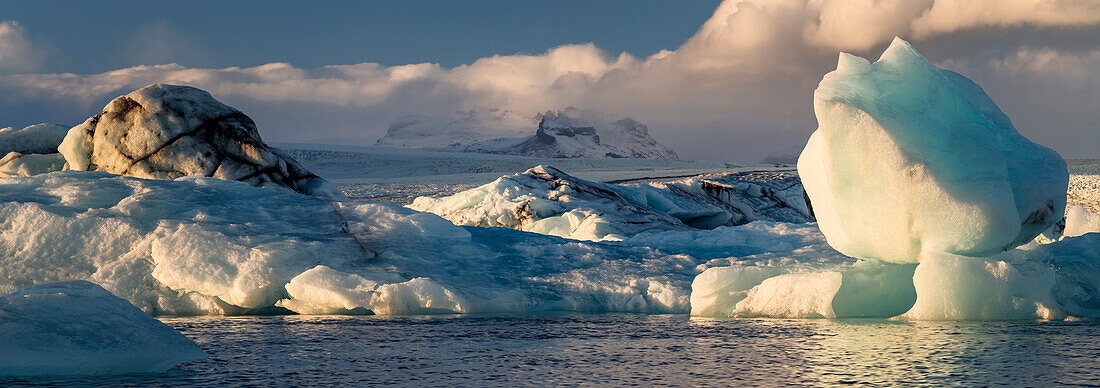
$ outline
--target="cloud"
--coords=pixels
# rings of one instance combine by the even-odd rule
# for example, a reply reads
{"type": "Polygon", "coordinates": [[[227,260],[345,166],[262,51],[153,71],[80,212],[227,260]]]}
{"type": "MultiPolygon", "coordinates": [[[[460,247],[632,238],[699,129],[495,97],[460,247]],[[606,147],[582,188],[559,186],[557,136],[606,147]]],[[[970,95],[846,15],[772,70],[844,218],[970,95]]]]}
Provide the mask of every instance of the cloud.
{"type": "Polygon", "coordinates": [[[899,1],[861,0],[810,0],[803,4],[810,20],[804,32],[807,41],[820,46],[835,49],[861,51],[867,50],[896,36],[919,39],[970,29],[989,27],[1018,27],[1055,28],[1092,25],[1100,23],[1100,3],[1092,0],[921,0],[899,1]]]}
{"type": "Polygon", "coordinates": [[[653,136],[687,157],[749,161],[804,140],[813,129],[812,92],[823,74],[833,69],[839,49],[868,55],[897,35],[908,37],[937,64],[963,72],[983,85],[1028,136],[1037,135],[1042,142],[1076,154],[1085,152],[1072,137],[1084,131],[1097,132],[1087,115],[1100,107],[1095,97],[1099,82],[1091,74],[1100,64],[1100,12],[1093,2],[1070,0],[958,0],[881,1],[877,0],[726,0],[682,46],[641,59],[626,53],[607,53],[592,44],[563,45],[535,55],[497,55],[452,68],[429,63],[389,66],[371,63],[303,69],[282,62],[243,68],[204,69],[173,64],[140,66],[98,74],[21,74],[0,76],[0,91],[24,99],[20,104],[90,107],[97,109],[110,98],[153,82],[194,85],[254,116],[269,140],[332,140],[373,144],[393,119],[406,114],[442,115],[474,109],[504,109],[526,115],[572,105],[647,122],[653,136]],[[1044,93],[1030,93],[1015,86],[1026,84],[1044,93]],[[1064,36],[1068,28],[1076,28],[1072,44],[1064,36]],[[1057,121],[1032,119],[1057,115],[1057,121]],[[1073,92],[1060,91],[1053,85],[1063,85],[1073,92]],[[996,34],[975,33],[992,29],[996,34]]]}
{"type": "Polygon", "coordinates": [[[1,21],[0,26],[0,74],[38,71],[46,59],[46,50],[35,46],[27,36],[22,26],[17,21],[1,21]]]}
{"type": "Polygon", "coordinates": [[[917,19],[912,22],[912,31],[918,36],[957,31],[961,29],[988,26],[998,26],[1009,27],[1027,25],[1042,27],[1065,27],[1095,24],[1100,22],[1100,3],[1093,0],[987,0],[983,1],[965,0],[936,0],[932,6],[917,19]]]}

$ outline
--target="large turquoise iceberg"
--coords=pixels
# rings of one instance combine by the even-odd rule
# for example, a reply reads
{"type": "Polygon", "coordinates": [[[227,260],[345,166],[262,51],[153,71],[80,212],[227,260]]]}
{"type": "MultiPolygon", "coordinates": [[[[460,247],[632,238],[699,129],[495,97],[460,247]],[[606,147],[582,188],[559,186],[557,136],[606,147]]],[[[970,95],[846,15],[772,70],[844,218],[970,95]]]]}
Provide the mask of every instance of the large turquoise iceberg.
{"type": "Polygon", "coordinates": [[[979,86],[958,73],[937,68],[901,39],[895,39],[877,62],[842,53],[836,70],[825,75],[814,95],[814,106],[819,125],[799,158],[798,168],[821,228],[830,245],[848,256],[898,263],[916,263],[929,254],[987,257],[1030,241],[1061,219],[1065,210],[1068,174],[1065,161],[1053,150],[1034,143],[1019,134],[1010,121],[979,86]]]}

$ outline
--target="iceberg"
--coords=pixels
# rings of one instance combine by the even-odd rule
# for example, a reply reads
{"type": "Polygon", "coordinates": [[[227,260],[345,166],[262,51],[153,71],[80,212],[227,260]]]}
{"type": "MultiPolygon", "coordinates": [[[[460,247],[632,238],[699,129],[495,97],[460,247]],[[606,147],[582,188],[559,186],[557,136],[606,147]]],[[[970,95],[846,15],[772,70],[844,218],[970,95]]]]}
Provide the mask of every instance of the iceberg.
{"type": "Polygon", "coordinates": [[[437,214],[459,225],[486,227],[503,227],[573,239],[594,241],[621,240],[642,232],[663,230],[706,229],[743,224],[760,220],[792,222],[809,222],[814,218],[797,177],[791,174],[764,172],[715,174],[676,181],[627,184],[613,184],[593,182],[577,178],[550,166],[540,165],[521,173],[502,177],[488,184],[444,197],[417,197],[408,208],[437,214]]]}
{"type": "Polygon", "coordinates": [[[0,298],[0,376],[69,375],[95,375],[163,372],[179,364],[206,359],[205,354],[199,346],[174,329],[149,316],[126,301],[113,295],[97,285],[86,281],[67,281],[38,285],[0,298]]]}
{"type": "Polygon", "coordinates": [[[260,137],[253,120],[243,113],[216,100],[209,93],[193,87],[158,84],[153,84],[112,100],[101,113],[70,129],[57,149],[65,158],[68,169],[79,171],[104,171],[116,174],[154,179],[173,179],[190,175],[199,175],[246,182],[255,186],[280,188],[332,199],[341,199],[344,195],[330,183],[307,170],[287,155],[266,145],[260,137]]]}
{"type": "Polygon", "coordinates": [[[796,250],[787,254],[784,261],[749,260],[706,268],[693,282],[691,294],[691,314],[697,316],[803,318],[852,318],[871,317],[901,320],[1008,320],[1031,319],[1058,320],[1074,317],[1100,318],[1100,233],[1089,233],[1045,244],[1031,243],[989,258],[975,258],[944,254],[926,256],[919,264],[896,264],[873,260],[841,259],[811,260],[807,252],[796,250]]]}
{"type": "Polygon", "coordinates": [[[1056,152],[1025,139],[979,86],[959,74],[933,66],[903,40],[897,38],[875,63],[842,52],[836,71],[826,74],[814,94],[814,105],[819,125],[799,159],[798,168],[821,228],[830,244],[845,255],[901,263],[917,263],[930,254],[946,254],[983,258],[1026,243],[1064,217],[1068,179],[1066,163],[1056,152]]]}
{"type": "Polygon", "coordinates": [[[679,220],[645,206],[636,205],[619,195],[610,185],[578,179],[552,167],[541,165],[521,173],[500,178],[491,183],[443,198],[417,197],[408,208],[437,214],[457,224],[484,227],[503,227],[568,238],[587,240],[621,240],[626,237],[647,230],[685,228],[679,220]]]}
{"type": "Polygon", "coordinates": [[[838,260],[818,262],[804,259],[782,265],[762,265],[758,263],[748,263],[734,266],[709,268],[698,276],[692,284],[691,303],[691,314],[698,316],[776,317],[789,318],[835,318],[892,317],[906,312],[914,303],[916,295],[912,280],[915,265],[893,264],[870,260],[838,260]]]}
{"type": "Polygon", "coordinates": [[[685,229],[675,233],[641,233],[618,243],[591,243],[500,228],[459,227],[438,216],[387,203],[337,202],[291,192],[259,188],[240,182],[193,176],[170,180],[150,180],[98,172],[65,171],[0,180],[0,256],[8,258],[0,262],[0,292],[10,292],[40,283],[72,279],[91,280],[150,314],[354,313],[394,314],[559,311],[687,313],[690,285],[700,266],[716,259],[790,251],[808,244],[828,248],[813,225],[760,222],[711,230],[685,229]]]}
{"type": "Polygon", "coordinates": [[[850,258],[813,261],[795,255],[790,263],[742,262],[708,268],[693,281],[691,300],[692,315],[814,318],[877,317],[904,320],[997,320],[1096,317],[1100,307],[1100,235],[1097,217],[1079,206],[1066,211],[1068,174],[1065,162],[1056,152],[1024,139],[980,87],[960,75],[931,65],[906,42],[896,39],[876,63],[842,53],[837,70],[826,75],[816,91],[814,103],[819,124],[799,158],[798,170],[827,244],[850,258]]]}
{"type": "MultiPolygon", "coordinates": [[[[193,176],[170,180],[152,180],[94,172],[65,171],[0,180],[0,258],[0,294],[38,284],[73,279],[90,280],[152,315],[289,313],[314,314],[433,314],[562,311],[595,312],[686,313],[711,316],[892,317],[907,313],[924,290],[964,284],[966,273],[946,273],[925,278],[941,282],[914,282],[914,264],[895,264],[846,257],[830,247],[816,225],[761,220],[738,226],[645,230],[616,242],[586,242],[507,229],[457,226],[438,216],[387,203],[337,202],[291,192],[259,188],[240,182],[193,176]]],[[[1020,297],[1049,304],[1052,320],[1063,316],[1100,317],[1100,233],[1089,233],[1044,244],[1028,244],[993,258],[1013,266],[1025,279],[1054,276],[1048,287],[1020,297]]],[[[1001,288],[1008,301],[1016,288],[1001,288]]],[[[933,319],[937,315],[923,314],[918,319],[933,319]]],[[[983,320],[1005,316],[989,313],[983,320]]],[[[1012,317],[1025,316],[1016,308],[1012,317]]]]}

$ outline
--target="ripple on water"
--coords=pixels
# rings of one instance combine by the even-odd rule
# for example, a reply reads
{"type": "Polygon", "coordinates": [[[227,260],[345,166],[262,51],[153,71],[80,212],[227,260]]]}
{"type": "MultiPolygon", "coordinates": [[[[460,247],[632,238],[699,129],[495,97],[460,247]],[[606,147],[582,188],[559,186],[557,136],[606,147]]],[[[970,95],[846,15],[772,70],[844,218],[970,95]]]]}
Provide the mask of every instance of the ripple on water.
{"type": "Polygon", "coordinates": [[[721,320],[689,318],[681,315],[563,314],[506,316],[362,317],[300,316],[163,318],[168,323],[199,343],[210,356],[206,361],[185,365],[164,374],[113,377],[0,380],[2,386],[36,385],[57,386],[333,385],[394,384],[424,386],[485,385],[556,385],[565,384],[670,386],[694,385],[871,384],[891,385],[1096,384],[1100,379],[1100,322],[897,322],[878,320],[721,320]]]}

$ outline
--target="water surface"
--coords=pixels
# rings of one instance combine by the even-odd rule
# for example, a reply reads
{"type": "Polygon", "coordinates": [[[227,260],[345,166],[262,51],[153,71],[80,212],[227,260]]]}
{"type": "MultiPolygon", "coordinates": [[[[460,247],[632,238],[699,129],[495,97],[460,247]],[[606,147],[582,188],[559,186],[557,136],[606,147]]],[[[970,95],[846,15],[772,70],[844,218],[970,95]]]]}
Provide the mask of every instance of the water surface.
{"type": "Polygon", "coordinates": [[[389,384],[418,386],[555,385],[642,385],[646,386],[795,384],[815,386],[843,384],[963,386],[1014,385],[1100,385],[1100,322],[897,322],[881,320],[722,320],[691,318],[679,315],[579,314],[501,316],[359,317],[303,316],[161,318],[200,344],[210,357],[205,361],[180,366],[164,374],[113,377],[0,380],[0,386],[36,385],[61,386],[192,386],[197,385],[296,386],[389,384]]]}

